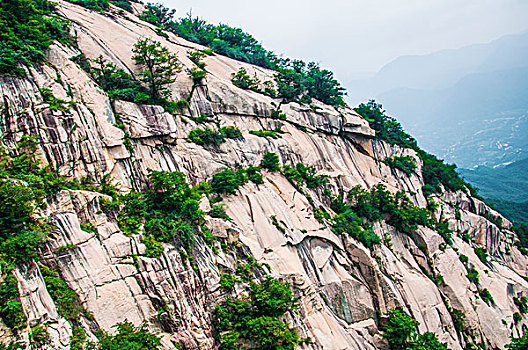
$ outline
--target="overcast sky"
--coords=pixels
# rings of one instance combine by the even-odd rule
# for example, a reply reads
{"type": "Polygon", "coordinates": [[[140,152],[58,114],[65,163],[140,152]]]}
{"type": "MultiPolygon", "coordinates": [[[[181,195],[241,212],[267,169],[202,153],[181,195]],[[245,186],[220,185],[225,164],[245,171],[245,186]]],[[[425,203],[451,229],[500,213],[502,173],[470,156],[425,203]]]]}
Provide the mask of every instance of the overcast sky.
{"type": "Polygon", "coordinates": [[[344,81],[366,73],[376,72],[384,65],[399,56],[411,54],[422,54],[449,48],[455,48],[475,43],[487,42],[504,35],[528,30],[528,0],[336,0],[272,0],[262,1],[240,0],[161,0],[166,6],[177,9],[176,17],[184,16],[192,7],[192,13],[214,23],[220,22],[241,28],[255,36],[265,47],[285,56],[317,61],[334,71],[339,79],[344,81]]]}

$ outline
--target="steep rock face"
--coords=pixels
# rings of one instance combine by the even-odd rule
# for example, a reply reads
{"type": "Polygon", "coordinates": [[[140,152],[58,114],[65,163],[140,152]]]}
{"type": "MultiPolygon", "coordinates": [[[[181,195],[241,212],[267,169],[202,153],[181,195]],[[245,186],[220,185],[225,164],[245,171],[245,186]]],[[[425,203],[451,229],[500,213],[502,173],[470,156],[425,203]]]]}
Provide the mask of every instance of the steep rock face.
{"type": "MultiPolygon", "coordinates": [[[[475,340],[490,348],[504,348],[513,329],[520,330],[527,320],[514,324],[513,315],[517,310],[512,298],[528,294],[526,259],[514,245],[516,239],[506,219],[500,228],[495,223],[501,216],[480,201],[461,192],[438,195],[437,217],[445,217],[454,231],[468,233],[471,242],[455,236],[453,246],[448,246],[437,232],[423,226],[411,234],[404,234],[382,221],[373,227],[380,237],[390,236],[393,245],[378,245],[369,250],[351,237],[338,236],[315,218],[314,207],[332,211],[320,190],[308,189],[301,193],[281,174],[265,173],[263,185],[248,184],[224,200],[231,223],[207,217],[207,224],[216,237],[240,242],[235,252],[212,251],[200,238],[193,252],[196,269],[169,243],[160,259],[143,257],[145,247],[137,235],[125,236],[114,219],[99,211],[102,195],[84,191],[62,191],[55,196],[41,215],[53,226],[41,259],[59,271],[62,278],[78,293],[85,308],[94,318],[81,320],[88,334],[97,327],[110,331],[113,325],[126,319],[137,325],[145,321],[161,335],[166,349],[179,342],[188,349],[212,349],[211,309],[228,293],[219,287],[220,272],[236,269],[237,256],[252,256],[266,267],[272,275],[291,282],[301,305],[298,312],[287,315],[287,321],[312,342],[302,347],[316,349],[376,349],[384,346],[379,334],[380,318],[389,309],[401,305],[421,323],[420,332],[432,331],[452,349],[462,349],[467,342],[455,329],[450,307],[465,312],[467,328],[475,340]],[[466,268],[459,258],[460,253],[468,256],[468,265],[479,271],[481,289],[489,289],[495,303],[488,305],[478,297],[477,287],[468,280],[466,268]],[[473,243],[484,245],[493,259],[484,264],[474,252],[473,243]],[[82,231],[80,223],[93,223],[95,232],[82,231]],[[282,224],[282,231],[273,224],[272,215],[282,224]],[[443,276],[441,281],[433,281],[434,274],[443,276]]],[[[0,128],[4,146],[12,147],[23,134],[37,137],[44,160],[65,175],[79,178],[89,175],[98,180],[109,173],[123,191],[143,188],[150,170],[182,171],[194,185],[226,167],[257,165],[265,152],[277,152],[282,164],[302,162],[329,176],[329,188],[335,193],[360,185],[366,189],[383,182],[390,191],[404,190],[419,207],[426,207],[418,156],[412,151],[376,141],[367,121],[348,108],[341,111],[319,103],[317,112],[293,102],[280,107],[287,121],[268,118],[279,101],[257,93],[240,89],[231,84],[231,74],[242,67],[264,79],[272,79],[273,72],[216,55],[205,58],[208,72],[205,84],[194,87],[186,73],[193,65],[186,56],[187,49],[201,47],[170,34],[166,38],[157,35],[153,27],[135,18],[108,17],[62,1],[61,12],[73,22],[79,50],[54,44],[49,51],[49,65],[30,68],[27,79],[1,77],[0,128]],[[185,98],[192,92],[189,109],[181,115],[171,115],[159,107],[116,101],[111,105],[107,96],[71,58],[82,53],[91,59],[101,55],[127,71],[138,73],[131,58],[131,48],[139,37],[153,37],[179,56],[184,68],[171,88],[173,99],[185,98]],[[190,130],[199,126],[188,118],[202,114],[222,125],[237,125],[244,137],[228,141],[216,148],[207,148],[185,141],[190,130]],[[419,168],[410,176],[381,162],[391,155],[408,155],[416,158],[419,168]],[[39,90],[49,88],[57,98],[74,101],[67,111],[52,111],[43,101],[39,90]],[[248,130],[270,130],[280,127],[284,132],[278,140],[251,135],[248,130]],[[118,118],[125,129],[116,126],[118,118]]],[[[16,269],[22,300],[29,324],[48,323],[52,349],[67,349],[72,331],[71,325],[59,315],[35,263],[16,269]]]]}

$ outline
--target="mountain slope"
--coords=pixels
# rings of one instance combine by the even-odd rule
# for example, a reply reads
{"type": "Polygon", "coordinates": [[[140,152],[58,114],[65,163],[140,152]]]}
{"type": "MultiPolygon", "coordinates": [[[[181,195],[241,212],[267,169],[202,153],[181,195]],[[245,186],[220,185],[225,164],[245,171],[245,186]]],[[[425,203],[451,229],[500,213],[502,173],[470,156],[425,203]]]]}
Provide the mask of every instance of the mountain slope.
{"type": "MultiPolygon", "coordinates": [[[[218,333],[219,324],[215,306],[233,298],[250,295],[269,277],[290,283],[299,308],[286,308],[278,317],[250,315],[262,322],[272,319],[292,327],[306,342],[297,348],[312,349],[380,349],[388,347],[380,334],[387,311],[399,306],[420,323],[419,333],[432,332],[451,349],[461,349],[471,343],[490,348],[504,348],[513,332],[520,332],[528,321],[512,298],[528,294],[526,258],[517,250],[511,226],[501,215],[463,189],[454,193],[444,190],[425,198],[422,161],[415,151],[380,141],[365,119],[346,106],[338,110],[313,100],[311,105],[285,101],[232,85],[231,77],[242,67],[262,81],[272,80],[275,72],[218,55],[204,56],[208,76],[201,80],[188,76],[196,66],[186,51],[206,49],[144,22],[132,15],[98,13],[67,2],[60,2],[60,12],[71,21],[78,47],[53,44],[47,54],[48,64],[29,67],[27,77],[0,77],[1,141],[12,155],[20,155],[22,135],[35,138],[42,162],[59,174],[79,181],[80,186],[64,186],[47,196],[35,214],[50,227],[44,245],[38,250],[38,261],[31,259],[12,268],[22,310],[27,319],[17,330],[6,327],[2,340],[28,341],[33,326],[44,323],[50,336],[42,349],[68,349],[79,333],[96,343],[103,339],[99,330],[111,332],[114,325],[127,320],[136,326],[143,324],[161,339],[161,348],[216,349],[226,334],[235,337],[235,347],[252,346],[245,339],[253,333],[218,333]],[[126,71],[138,75],[142,69],[133,61],[131,49],[138,39],[151,37],[177,56],[183,68],[169,88],[174,100],[186,99],[189,105],[170,114],[161,107],[111,99],[84,69],[78,58],[96,59],[100,55],[126,71]],[[150,240],[159,226],[143,221],[151,212],[134,211],[147,197],[150,208],[179,198],[180,190],[194,200],[178,205],[177,210],[203,211],[203,227],[193,235],[194,245],[186,250],[181,238],[186,234],[180,225],[170,231],[172,238],[157,245],[150,240]],[[360,219],[339,207],[339,194],[351,192],[369,197],[355,186],[394,204],[378,211],[378,219],[360,219]],[[261,167],[262,181],[242,181],[223,192],[214,192],[214,179],[226,180],[217,175],[226,169],[247,169],[252,166],[261,167]],[[57,278],[77,294],[84,312],[72,318],[65,314],[49,276],[57,278]],[[240,134],[213,145],[201,145],[191,141],[192,129],[239,130],[240,134]],[[268,152],[277,154],[282,171],[267,171],[260,163],[268,152]],[[157,170],[181,187],[157,188],[151,177],[157,170]],[[385,163],[400,156],[416,165],[410,173],[385,163]],[[212,211],[220,194],[229,221],[212,211]],[[259,137],[254,131],[275,131],[280,137],[259,137]],[[184,187],[175,172],[180,172],[194,190],[184,187]],[[119,193],[135,192],[121,203],[119,193]],[[378,237],[378,243],[369,244],[365,237],[378,237]],[[117,190],[107,190],[109,178],[117,190]],[[153,245],[161,255],[151,254],[153,245]],[[347,226],[341,231],[336,221],[347,226]],[[412,211],[418,218],[408,219],[412,211]],[[226,274],[234,278],[226,283],[226,274]]],[[[342,197],[343,206],[349,209],[357,204],[342,197]]],[[[169,214],[159,220],[174,223],[169,214]]],[[[34,178],[28,175],[23,182],[33,184],[34,178]]]]}

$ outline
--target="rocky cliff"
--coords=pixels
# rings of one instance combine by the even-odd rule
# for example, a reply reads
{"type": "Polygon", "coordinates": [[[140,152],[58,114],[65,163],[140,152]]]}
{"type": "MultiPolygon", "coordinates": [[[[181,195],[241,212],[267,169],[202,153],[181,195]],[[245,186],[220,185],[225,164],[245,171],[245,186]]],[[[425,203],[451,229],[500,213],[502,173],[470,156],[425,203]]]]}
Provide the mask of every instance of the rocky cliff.
{"type": "MultiPolygon", "coordinates": [[[[411,232],[400,232],[383,220],[374,223],[373,231],[385,241],[369,249],[349,235],[335,235],[328,220],[317,217],[320,211],[333,213],[328,199],[320,188],[297,188],[282,173],[263,172],[263,184],[247,183],[223,200],[230,221],[206,216],[206,225],[217,239],[211,246],[198,237],[190,260],[174,245],[165,242],[161,258],[147,258],[140,234],[124,234],[114,216],[101,209],[102,201],[111,198],[96,192],[65,189],[46,199],[47,205],[37,214],[51,226],[39,260],[57,271],[61,278],[77,293],[87,314],[79,323],[90,339],[96,340],[96,329],[111,331],[114,324],[127,320],[136,325],[146,322],[150,330],[161,337],[165,348],[215,349],[211,319],[212,308],[228,295],[242,295],[247,284],[239,281],[231,292],[219,286],[221,272],[235,272],[241,258],[254,257],[265,273],[291,284],[300,307],[284,317],[308,341],[298,348],[313,349],[375,349],[387,347],[379,333],[387,310],[400,306],[420,322],[420,332],[432,332],[451,349],[461,349],[471,342],[488,349],[502,348],[526,326],[526,316],[513,320],[519,309],[513,299],[528,295],[527,260],[515,246],[516,238],[506,218],[499,227],[500,214],[463,191],[443,193],[432,197],[437,204],[434,215],[445,218],[453,234],[451,246],[435,229],[421,226],[411,232]],[[453,309],[465,314],[464,328],[457,327],[453,309]],[[467,278],[469,268],[478,271],[478,286],[467,278]],[[480,259],[474,248],[483,246],[489,255],[487,260],[480,259]],[[482,289],[490,292],[492,303],[479,296],[482,289]],[[236,249],[218,249],[230,243],[236,249]]],[[[206,56],[208,76],[196,86],[187,73],[194,65],[185,54],[190,49],[205,49],[172,34],[160,35],[158,29],[131,14],[107,16],[66,2],[60,2],[60,13],[70,20],[79,45],[75,48],[54,43],[47,54],[48,64],[30,67],[26,78],[0,77],[0,132],[3,146],[12,150],[24,134],[36,137],[42,161],[65,176],[81,179],[89,174],[97,183],[108,174],[123,193],[145,187],[150,170],[179,171],[194,185],[207,180],[223,169],[258,165],[266,152],[276,152],[282,164],[302,162],[328,177],[327,188],[333,193],[344,193],[358,185],[366,189],[383,183],[390,192],[405,191],[417,207],[428,206],[422,190],[421,160],[414,151],[377,140],[368,122],[349,107],[338,110],[317,102],[318,109],[292,102],[280,106],[287,119],[270,118],[280,101],[233,85],[230,76],[241,67],[265,80],[273,80],[274,72],[217,55],[206,56]],[[138,38],[152,37],[177,55],[184,68],[170,88],[174,100],[190,97],[189,107],[173,115],[158,106],[111,100],[73,59],[82,53],[91,60],[101,55],[129,73],[138,73],[130,50],[138,38]],[[200,126],[192,118],[206,116],[206,125],[236,126],[243,134],[216,147],[204,147],[186,140],[190,131],[200,126]],[[382,162],[392,156],[411,156],[419,168],[409,175],[382,162]],[[56,98],[72,101],[65,110],[49,108],[40,91],[49,88],[56,98]],[[268,138],[250,134],[249,130],[271,130],[282,129],[281,138],[268,138]]],[[[45,349],[69,349],[74,326],[60,314],[44,282],[40,265],[34,262],[18,265],[14,270],[28,327],[45,323],[50,337],[45,349]]],[[[29,338],[27,328],[16,336],[4,325],[2,339],[29,338]]],[[[206,212],[212,207],[205,195],[199,205],[206,212]]]]}

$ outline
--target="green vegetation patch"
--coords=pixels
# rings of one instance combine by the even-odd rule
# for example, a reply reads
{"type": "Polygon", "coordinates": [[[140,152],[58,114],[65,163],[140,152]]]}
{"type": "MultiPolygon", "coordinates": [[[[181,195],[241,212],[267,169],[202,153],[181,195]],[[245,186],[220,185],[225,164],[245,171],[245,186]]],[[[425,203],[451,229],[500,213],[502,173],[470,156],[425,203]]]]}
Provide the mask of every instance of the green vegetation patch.
{"type": "Polygon", "coordinates": [[[290,328],[280,319],[284,314],[297,308],[297,301],[293,296],[292,287],[288,284],[269,277],[260,284],[251,281],[250,286],[249,298],[229,298],[215,308],[213,312],[213,322],[215,330],[215,337],[220,343],[220,349],[238,349],[250,344],[254,347],[264,349],[276,349],[293,350],[301,341],[296,330],[290,328]]]}
{"type": "MultiPolygon", "coordinates": [[[[442,186],[446,189],[451,191],[466,190],[467,184],[463,181],[455,170],[457,165],[450,165],[446,164],[435,156],[424,151],[419,148],[415,139],[404,131],[400,123],[394,118],[387,115],[381,104],[376,103],[373,99],[366,104],[360,104],[355,110],[367,120],[371,128],[375,130],[376,135],[376,139],[380,140],[406,148],[410,148],[416,151],[423,163],[422,170],[422,174],[424,181],[423,192],[425,196],[429,196],[433,194],[442,192],[442,186]]],[[[413,167],[405,161],[392,159],[393,165],[405,171],[410,171],[413,167]]]]}
{"type": "Polygon", "coordinates": [[[97,334],[100,343],[94,348],[98,350],[135,349],[143,349],[156,350],[161,348],[161,343],[159,338],[149,332],[145,324],[139,327],[135,327],[131,322],[125,321],[114,326],[116,329],[116,334],[112,335],[102,331],[97,334]]]}
{"type": "Polygon", "coordinates": [[[260,164],[260,167],[269,171],[274,172],[279,171],[281,167],[278,155],[275,153],[269,152],[265,154],[264,154],[263,158],[260,164]]]}
{"type": "Polygon", "coordinates": [[[369,191],[363,189],[359,186],[354,187],[349,193],[348,197],[351,203],[351,207],[354,212],[372,222],[381,220],[385,214],[387,223],[395,227],[402,232],[408,232],[417,229],[418,225],[425,226],[431,226],[431,222],[430,215],[427,209],[416,207],[403,191],[399,191],[394,195],[389,192],[383,184],[378,184],[369,191]]]}
{"type": "Polygon", "coordinates": [[[226,139],[236,139],[242,137],[242,134],[238,128],[231,126],[227,127],[222,127],[218,129],[211,129],[207,127],[202,129],[201,128],[193,129],[189,132],[188,139],[191,142],[204,146],[208,145],[212,145],[217,146],[225,142],[226,139]]]}
{"type": "Polygon", "coordinates": [[[161,255],[162,247],[156,242],[172,242],[180,245],[187,251],[191,250],[195,242],[195,234],[202,234],[201,226],[205,215],[203,211],[199,209],[199,204],[201,193],[198,187],[191,187],[186,181],[184,174],[179,172],[151,171],[149,178],[149,187],[143,192],[132,192],[117,198],[112,202],[102,203],[105,209],[115,214],[120,228],[126,234],[138,234],[143,225],[144,243],[148,246],[147,254],[153,257],[161,255]]]}
{"type": "Polygon", "coordinates": [[[231,27],[225,24],[213,25],[197,17],[190,15],[174,20],[175,11],[167,8],[160,4],[150,4],[145,5],[145,10],[139,17],[157,26],[161,29],[169,31],[185,39],[208,47],[215,52],[242,61],[277,71],[275,78],[275,84],[268,82],[260,83],[257,77],[251,77],[244,68],[233,74],[233,83],[237,86],[267,94],[273,97],[277,96],[288,102],[295,101],[310,103],[312,98],[337,107],[344,105],[344,89],[336,79],[331,71],[320,68],[318,64],[314,62],[306,63],[300,60],[293,60],[280,58],[274,53],[263,48],[261,44],[252,36],[238,28],[231,27]],[[274,84],[278,91],[275,91],[274,84]]]}
{"type": "Polygon", "coordinates": [[[57,15],[55,3],[44,0],[1,0],[0,5],[0,75],[25,76],[25,70],[19,66],[43,62],[45,58],[46,51],[55,40],[67,45],[72,44],[76,41],[69,33],[69,22],[57,15]]]}
{"type": "Polygon", "coordinates": [[[402,171],[407,175],[409,176],[414,173],[417,167],[416,162],[414,158],[410,156],[393,156],[384,160],[383,162],[387,164],[389,167],[398,169],[402,171]]]}
{"type": "Polygon", "coordinates": [[[23,310],[18,289],[18,283],[14,274],[9,273],[0,284],[0,317],[6,326],[15,331],[25,327],[27,318],[23,310]]]}
{"type": "Polygon", "coordinates": [[[382,337],[388,341],[390,350],[421,350],[425,349],[430,350],[447,350],[447,344],[440,342],[434,333],[428,332],[421,334],[418,333],[419,322],[410,316],[401,308],[397,308],[393,309],[390,309],[385,315],[387,322],[382,328],[383,332],[382,337]]]}

